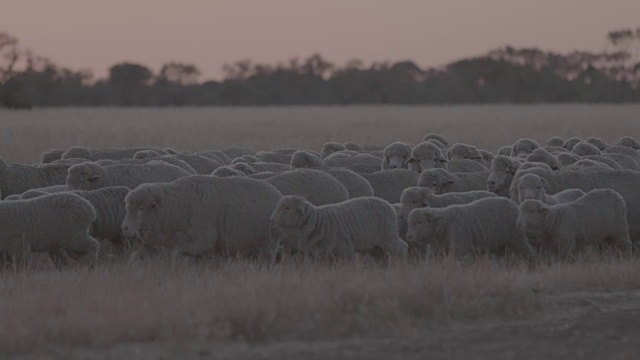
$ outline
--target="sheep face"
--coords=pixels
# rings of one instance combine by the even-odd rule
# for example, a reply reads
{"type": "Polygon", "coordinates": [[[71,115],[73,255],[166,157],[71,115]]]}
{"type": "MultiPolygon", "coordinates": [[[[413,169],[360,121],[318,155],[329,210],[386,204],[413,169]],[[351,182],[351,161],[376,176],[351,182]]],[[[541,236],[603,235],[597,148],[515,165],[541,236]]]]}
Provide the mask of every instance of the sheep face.
{"type": "Polygon", "coordinates": [[[534,141],[530,139],[520,139],[513,145],[511,155],[513,157],[525,157],[540,146],[534,141]]]}
{"type": "Polygon", "coordinates": [[[517,189],[517,193],[518,203],[522,203],[526,200],[537,200],[544,201],[546,192],[545,191],[545,187],[548,187],[548,183],[543,179],[534,174],[526,174],[518,179],[516,187],[517,189]]]}
{"type": "Polygon", "coordinates": [[[437,168],[444,168],[447,161],[438,147],[429,143],[421,143],[413,149],[411,158],[408,161],[408,167],[414,171],[421,172],[428,169],[437,168]]]}
{"type": "Polygon", "coordinates": [[[72,190],[94,190],[101,187],[103,174],[101,166],[88,164],[81,164],[70,167],[69,169],[66,181],[66,185],[72,190]]]}
{"type": "Polygon", "coordinates": [[[487,180],[487,190],[501,196],[508,196],[511,182],[519,166],[517,163],[503,156],[498,156],[493,162],[489,176],[487,180]]]}
{"type": "Polygon", "coordinates": [[[159,215],[162,209],[163,203],[160,197],[156,196],[143,186],[133,191],[129,192],[125,198],[125,206],[126,214],[121,226],[124,236],[132,236],[136,235],[143,243],[150,243],[162,241],[166,236],[172,234],[164,234],[162,228],[159,215]]]}
{"type": "Polygon", "coordinates": [[[285,196],[281,198],[273,212],[271,218],[271,222],[275,224],[281,229],[301,229],[303,225],[303,221],[308,214],[309,204],[302,196],[285,196]]]}
{"type": "Polygon", "coordinates": [[[437,210],[431,209],[414,209],[409,215],[408,219],[407,242],[413,245],[422,245],[420,246],[433,245],[436,243],[438,230],[439,226],[438,225],[442,220],[437,210]]]}
{"type": "Polygon", "coordinates": [[[388,169],[395,169],[408,168],[408,161],[411,155],[411,149],[408,145],[399,143],[394,143],[385,148],[384,153],[384,160],[388,169]]]}
{"type": "Polygon", "coordinates": [[[541,237],[543,232],[543,226],[549,214],[549,206],[538,200],[526,200],[519,205],[519,214],[516,224],[526,231],[528,237],[535,238],[541,237]]]}
{"type": "Polygon", "coordinates": [[[443,194],[449,192],[451,187],[456,183],[456,179],[452,175],[441,169],[435,169],[443,171],[438,171],[424,172],[420,175],[418,186],[427,188],[435,194],[443,194]]]}
{"type": "Polygon", "coordinates": [[[453,144],[447,153],[449,160],[458,160],[462,159],[479,160],[483,160],[482,155],[476,147],[464,144],[453,144]]]}

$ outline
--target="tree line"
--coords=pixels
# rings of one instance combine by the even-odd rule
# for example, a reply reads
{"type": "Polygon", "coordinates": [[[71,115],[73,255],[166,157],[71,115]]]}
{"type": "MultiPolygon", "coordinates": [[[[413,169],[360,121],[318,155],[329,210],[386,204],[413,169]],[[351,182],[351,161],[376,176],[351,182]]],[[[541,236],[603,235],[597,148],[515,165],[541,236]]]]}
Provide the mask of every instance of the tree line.
{"type": "Polygon", "coordinates": [[[201,73],[195,65],[169,61],[156,73],[143,64],[125,62],[110,66],[107,78],[94,79],[90,71],[67,69],[20,47],[17,38],[0,31],[0,105],[12,108],[27,108],[33,106],[136,106],[277,105],[405,104],[557,103],[561,102],[620,103],[640,101],[640,29],[611,31],[607,36],[610,50],[600,53],[578,51],[562,54],[531,48],[514,48],[509,46],[489,51],[485,54],[452,62],[443,67],[423,69],[411,61],[365,63],[359,60],[353,60],[341,65],[330,62],[317,53],[305,59],[294,58],[278,64],[266,64],[245,60],[225,65],[222,80],[201,80],[201,73]]]}

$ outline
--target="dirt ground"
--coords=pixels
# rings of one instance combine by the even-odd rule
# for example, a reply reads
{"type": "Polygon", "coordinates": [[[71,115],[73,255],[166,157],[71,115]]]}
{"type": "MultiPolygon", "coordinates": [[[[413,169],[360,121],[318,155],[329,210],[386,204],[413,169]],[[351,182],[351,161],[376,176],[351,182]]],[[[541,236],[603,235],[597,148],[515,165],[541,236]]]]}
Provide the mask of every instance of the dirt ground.
{"type": "Polygon", "coordinates": [[[538,313],[521,320],[483,320],[470,323],[455,323],[444,326],[427,329],[414,336],[402,338],[351,339],[342,341],[320,342],[288,342],[263,345],[229,344],[123,344],[112,348],[94,349],[41,349],[31,355],[18,357],[22,359],[252,359],[277,359],[281,360],[308,359],[349,359],[353,360],[402,359],[542,359],[640,359],[640,291],[617,291],[601,293],[578,293],[550,297],[544,300],[538,313]]]}

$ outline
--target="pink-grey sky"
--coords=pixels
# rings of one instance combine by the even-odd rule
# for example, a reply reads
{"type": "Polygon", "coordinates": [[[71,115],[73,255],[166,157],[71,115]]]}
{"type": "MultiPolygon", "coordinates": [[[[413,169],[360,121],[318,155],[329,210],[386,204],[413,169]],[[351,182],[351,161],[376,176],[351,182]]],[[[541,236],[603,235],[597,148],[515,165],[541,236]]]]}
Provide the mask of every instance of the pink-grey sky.
{"type": "Polygon", "coordinates": [[[599,51],[605,49],[607,32],[620,27],[640,27],[640,0],[206,0],[0,0],[0,28],[17,36],[22,45],[60,64],[74,68],[91,68],[97,76],[103,76],[110,65],[123,61],[142,62],[157,71],[165,61],[179,61],[197,64],[205,77],[219,77],[224,63],[247,58],[272,63],[295,56],[305,57],[316,52],[339,64],[355,57],[367,61],[412,59],[422,66],[436,66],[461,57],[481,54],[490,49],[508,44],[516,46],[534,46],[557,51],[580,49],[599,51]]]}

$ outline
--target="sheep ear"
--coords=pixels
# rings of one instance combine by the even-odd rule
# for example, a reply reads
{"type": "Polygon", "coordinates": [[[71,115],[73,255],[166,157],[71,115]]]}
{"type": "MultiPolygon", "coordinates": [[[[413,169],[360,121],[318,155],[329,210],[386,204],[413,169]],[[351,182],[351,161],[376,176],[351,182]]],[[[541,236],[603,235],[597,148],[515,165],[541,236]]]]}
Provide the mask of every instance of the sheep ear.
{"type": "Polygon", "coordinates": [[[94,182],[100,180],[100,175],[91,175],[88,179],[89,182],[94,182]]]}

